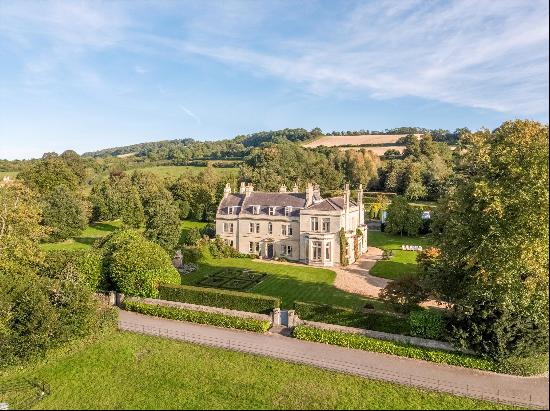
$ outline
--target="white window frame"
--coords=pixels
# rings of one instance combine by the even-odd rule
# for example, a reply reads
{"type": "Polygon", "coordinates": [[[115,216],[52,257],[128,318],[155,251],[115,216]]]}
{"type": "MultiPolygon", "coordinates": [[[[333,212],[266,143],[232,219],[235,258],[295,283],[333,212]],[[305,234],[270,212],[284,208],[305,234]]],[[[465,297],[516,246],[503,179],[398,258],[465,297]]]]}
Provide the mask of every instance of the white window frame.
{"type": "Polygon", "coordinates": [[[273,232],[273,225],[270,221],[268,224],[268,234],[272,234],[273,232]]]}
{"type": "Polygon", "coordinates": [[[286,255],[291,256],[292,256],[292,245],[286,245],[286,255]]]}
{"type": "Polygon", "coordinates": [[[327,261],[331,261],[331,242],[327,242],[325,245],[325,260],[327,261]]]}
{"type": "Polygon", "coordinates": [[[330,218],[323,218],[322,221],[322,231],[325,232],[330,232],[330,222],[331,224],[330,218]]]}
{"type": "Polygon", "coordinates": [[[312,244],[312,260],[315,261],[321,261],[322,257],[322,251],[323,253],[322,246],[322,242],[320,241],[313,241],[312,244]]]}
{"type": "Polygon", "coordinates": [[[233,223],[223,223],[223,232],[226,233],[233,233],[233,223]]]}
{"type": "Polygon", "coordinates": [[[285,209],[285,213],[284,213],[286,217],[290,216],[291,212],[292,214],[293,208],[292,206],[286,206],[285,209]]]}
{"type": "Polygon", "coordinates": [[[289,236],[292,236],[293,233],[292,226],[291,224],[288,224],[287,232],[289,236]]]}
{"type": "Polygon", "coordinates": [[[276,213],[276,208],[278,208],[274,206],[270,206],[269,209],[269,214],[270,216],[274,216],[276,213]]]}
{"type": "Polygon", "coordinates": [[[234,206],[231,206],[227,207],[227,212],[230,216],[231,215],[235,214],[235,208],[234,206]]]}
{"type": "Polygon", "coordinates": [[[287,226],[286,224],[282,224],[281,227],[281,235],[282,235],[286,236],[287,234],[287,226]]]}
{"type": "Polygon", "coordinates": [[[249,242],[249,253],[253,253],[254,251],[254,242],[249,242]]]}
{"type": "Polygon", "coordinates": [[[249,233],[254,233],[254,224],[255,223],[251,222],[249,224],[249,233]]]}
{"type": "Polygon", "coordinates": [[[255,252],[258,253],[260,252],[260,244],[259,242],[255,242],[255,252]]]}
{"type": "Polygon", "coordinates": [[[252,206],[253,208],[253,213],[254,215],[258,215],[260,214],[260,210],[261,206],[259,205],[254,205],[252,206]]]}
{"type": "Polygon", "coordinates": [[[319,221],[318,217],[312,217],[310,218],[311,226],[311,231],[318,232],[319,230],[319,221]]]}
{"type": "Polygon", "coordinates": [[[255,233],[260,233],[260,223],[255,223],[255,233]]]}
{"type": "Polygon", "coordinates": [[[283,244],[281,244],[281,255],[285,255],[286,250],[286,246],[283,244]]]}

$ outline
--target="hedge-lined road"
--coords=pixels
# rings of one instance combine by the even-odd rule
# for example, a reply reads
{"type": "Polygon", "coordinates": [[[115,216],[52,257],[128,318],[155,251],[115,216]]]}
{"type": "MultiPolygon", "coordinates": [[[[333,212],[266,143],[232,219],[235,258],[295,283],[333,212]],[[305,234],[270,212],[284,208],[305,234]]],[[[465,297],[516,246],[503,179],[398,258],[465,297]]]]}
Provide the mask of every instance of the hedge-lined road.
{"type": "Polygon", "coordinates": [[[411,359],[299,340],[272,333],[260,334],[189,323],[148,316],[121,310],[119,314],[119,329],[163,336],[256,354],[268,356],[284,360],[302,363],[353,374],[467,396],[528,406],[530,404],[548,409],[549,382],[548,377],[521,377],[498,374],[411,359]]]}

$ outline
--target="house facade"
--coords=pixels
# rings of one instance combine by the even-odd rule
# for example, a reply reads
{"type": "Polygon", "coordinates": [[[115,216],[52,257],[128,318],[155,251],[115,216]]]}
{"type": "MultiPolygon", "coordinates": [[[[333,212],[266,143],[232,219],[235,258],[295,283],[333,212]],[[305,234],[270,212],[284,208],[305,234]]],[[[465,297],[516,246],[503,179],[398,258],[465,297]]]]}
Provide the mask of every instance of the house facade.
{"type": "Polygon", "coordinates": [[[340,264],[341,240],[341,228],[346,241],[344,253],[350,263],[354,262],[356,258],[367,250],[367,229],[364,219],[364,208],[362,204],[363,189],[360,184],[357,195],[357,203],[351,200],[349,187],[346,183],[343,196],[328,198],[321,198],[319,188],[308,184],[304,192],[299,192],[296,184],[290,192],[284,185],[280,187],[279,192],[256,192],[252,185],[241,183],[239,193],[233,193],[230,184],[226,185],[216,216],[216,233],[227,243],[243,254],[256,254],[262,259],[281,258],[316,266],[331,266],[340,264]]]}

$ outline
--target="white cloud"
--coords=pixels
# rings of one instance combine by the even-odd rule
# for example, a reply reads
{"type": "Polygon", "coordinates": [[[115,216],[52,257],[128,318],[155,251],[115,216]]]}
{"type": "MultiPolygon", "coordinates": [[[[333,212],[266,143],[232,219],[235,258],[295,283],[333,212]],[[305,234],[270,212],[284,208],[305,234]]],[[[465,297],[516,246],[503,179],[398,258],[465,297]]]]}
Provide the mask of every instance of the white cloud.
{"type": "Polygon", "coordinates": [[[148,70],[139,65],[135,65],[134,67],[134,71],[138,74],[142,75],[148,72],[148,70]]]}

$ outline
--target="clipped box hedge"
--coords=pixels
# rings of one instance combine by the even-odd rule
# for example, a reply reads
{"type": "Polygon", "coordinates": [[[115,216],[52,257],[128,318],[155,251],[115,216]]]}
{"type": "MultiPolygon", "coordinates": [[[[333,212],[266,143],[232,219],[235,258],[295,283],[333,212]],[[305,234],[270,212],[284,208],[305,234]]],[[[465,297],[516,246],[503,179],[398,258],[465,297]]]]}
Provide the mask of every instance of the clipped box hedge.
{"type": "Polygon", "coordinates": [[[270,322],[266,320],[262,320],[247,318],[235,317],[217,313],[211,313],[172,307],[167,307],[154,304],[149,304],[131,301],[125,301],[122,307],[126,310],[148,315],[177,320],[210,325],[227,328],[231,328],[263,333],[267,332],[271,326],[270,322]]]}
{"type": "Polygon", "coordinates": [[[280,306],[280,301],[278,298],[249,293],[234,291],[183,285],[163,285],[159,285],[159,299],[209,306],[256,313],[267,313],[280,306]]]}
{"type": "Polygon", "coordinates": [[[446,364],[489,371],[498,371],[497,365],[493,362],[483,358],[461,353],[427,348],[403,344],[391,341],[380,340],[356,334],[345,333],[337,331],[322,330],[317,328],[302,326],[297,326],[293,332],[293,336],[297,339],[341,346],[375,352],[405,357],[446,364]]]}
{"type": "Polygon", "coordinates": [[[366,329],[396,334],[409,335],[410,333],[409,323],[407,319],[391,313],[380,311],[374,311],[365,313],[347,308],[332,305],[302,302],[294,302],[294,309],[300,319],[333,324],[344,326],[366,329]]]}

